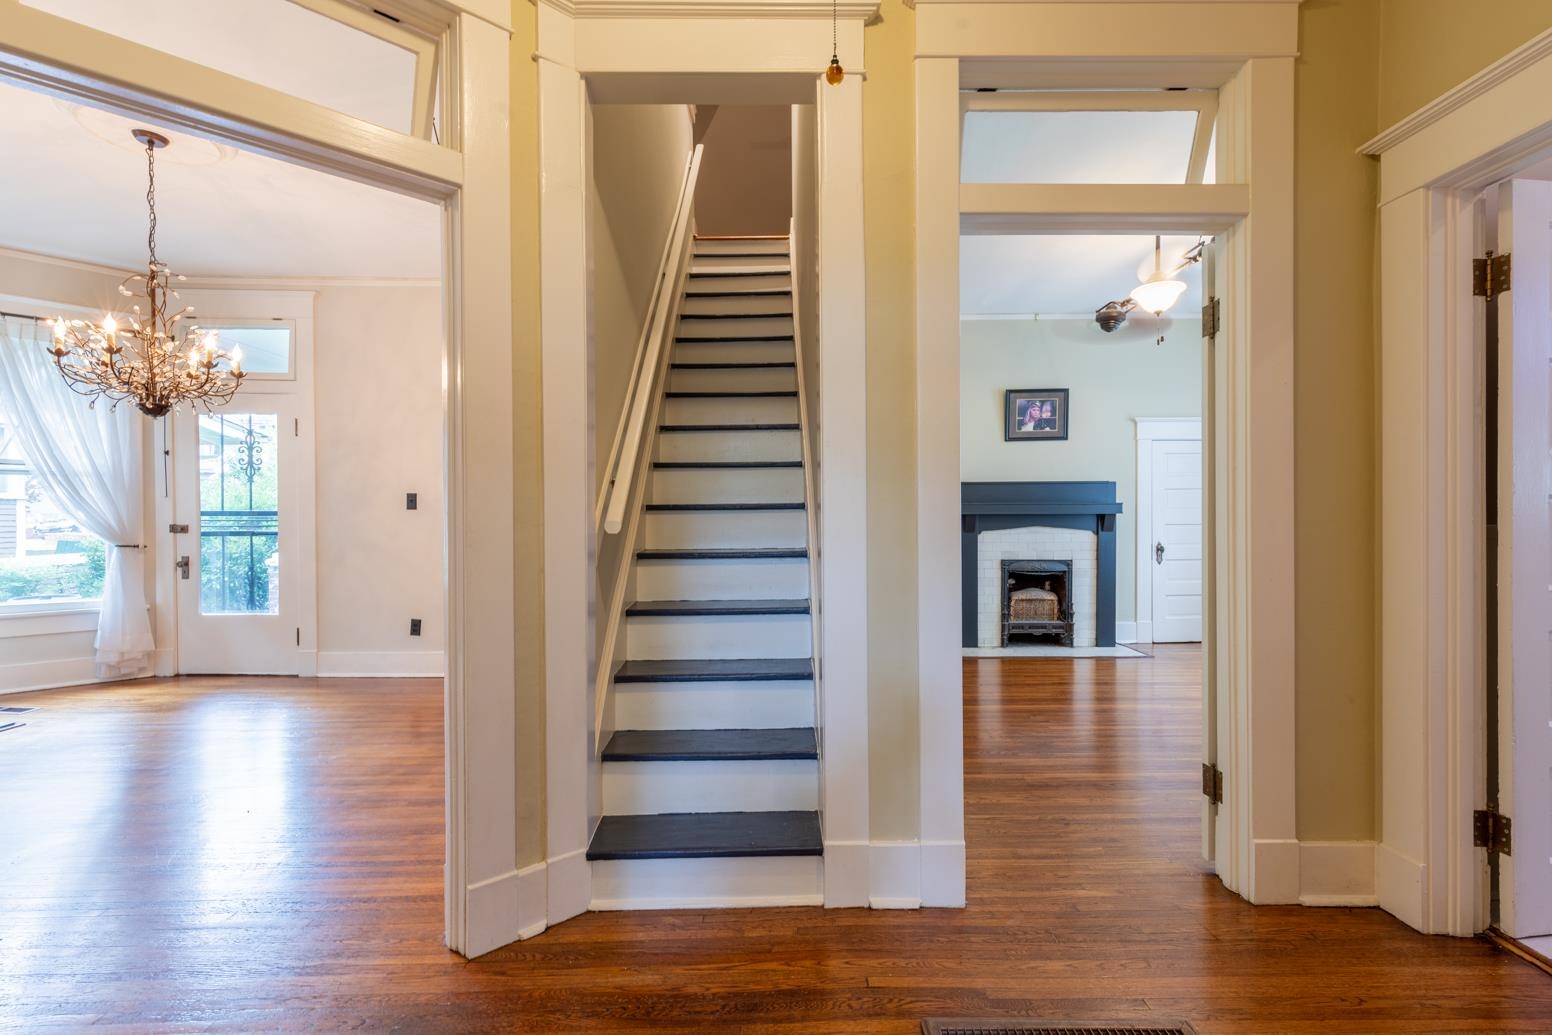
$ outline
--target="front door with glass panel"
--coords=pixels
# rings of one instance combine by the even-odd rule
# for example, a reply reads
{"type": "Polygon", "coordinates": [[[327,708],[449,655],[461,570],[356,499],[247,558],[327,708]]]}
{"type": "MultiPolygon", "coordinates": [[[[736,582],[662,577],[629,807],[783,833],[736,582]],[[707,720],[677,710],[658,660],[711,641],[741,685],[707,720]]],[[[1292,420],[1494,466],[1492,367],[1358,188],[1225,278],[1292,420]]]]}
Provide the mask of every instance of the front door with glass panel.
{"type": "Polygon", "coordinates": [[[172,419],[175,464],[174,537],[179,623],[179,669],[181,673],[298,674],[300,653],[299,570],[302,512],[297,404],[293,395],[250,393],[213,412],[181,412],[172,419]]]}

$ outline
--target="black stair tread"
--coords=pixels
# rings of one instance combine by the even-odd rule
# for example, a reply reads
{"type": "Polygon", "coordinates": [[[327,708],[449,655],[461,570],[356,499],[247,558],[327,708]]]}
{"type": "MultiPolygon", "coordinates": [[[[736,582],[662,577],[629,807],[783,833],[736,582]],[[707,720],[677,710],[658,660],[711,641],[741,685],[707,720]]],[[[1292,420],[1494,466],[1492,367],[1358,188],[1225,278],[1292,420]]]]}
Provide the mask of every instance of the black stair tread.
{"type": "Polygon", "coordinates": [[[740,460],[736,461],[658,461],[653,464],[655,469],[684,470],[704,469],[708,470],[729,469],[778,469],[802,468],[804,463],[800,460],[767,461],[757,460],[740,460]]]}
{"type": "Polygon", "coordinates": [[[602,817],[588,850],[589,860],[615,860],[683,858],[722,858],[748,856],[820,856],[823,852],[818,815],[813,811],[684,813],[649,815],[618,815],[602,817]]]}
{"type": "Polygon", "coordinates": [[[637,558],[641,560],[709,560],[763,559],[790,559],[807,557],[807,550],[803,547],[779,547],[745,548],[732,547],[727,548],[644,549],[637,552],[637,558]]]}
{"type": "Polygon", "coordinates": [[[604,762],[742,761],[810,760],[818,757],[814,730],[810,728],[782,729],[646,730],[624,730],[615,732],[604,749],[602,758],[604,762]]]}
{"type": "Polygon", "coordinates": [[[754,600],[661,600],[637,601],[626,610],[628,616],[652,616],[675,617],[691,616],[807,614],[811,610],[807,599],[754,600]]]}
{"type": "Polygon", "coordinates": [[[740,369],[744,368],[759,369],[778,369],[782,368],[795,369],[795,362],[769,361],[771,362],[675,362],[671,364],[671,369],[740,369]]]}
{"type": "Polygon", "coordinates": [[[664,394],[668,398],[796,398],[798,394],[796,390],[749,391],[670,391],[664,394]]]}
{"type": "Polygon", "coordinates": [[[757,270],[692,270],[688,276],[693,279],[720,278],[742,278],[757,277],[790,276],[790,268],[777,266],[769,269],[757,270]]]}
{"type": "Polygon", "coordinates": [[[674,339],[676,344],[686,343],[691,344],[699,343],[720,344],[766,342],[791,342],[795,340],[795,335],[771,335],[733,336],[679,336],[674,339]]]}
{"type": "Polygon", "coordinates": [[[632,660],[624,662],[616,670],[613,678],[616,683],[672,682],[709,682],[732,681],[744,682],[806,680],[814,678],[810,658],[795,659],[718,659],[696,660],[632,660]]]}
{"type": "Polygon", "coordinates": [[[750,511],[778,511],[805,510],[804,502],[765,502],[731,501],[727,502],[693,503],[667,503],[645,504],[645,510],[649,512],[711,512],[750,511]]]}
{"type": "Polygon", "coordinates": [[[694,254],[696,258],[741,258],[774,257],[788,258],[791,252],[764,252],[760,251],[746,252],[702,251],[697,248],[694,254]]]}
{"type": "Polygon", "coordinates": [[[794,313],[789,312],[761,313],[706,314],[700,313],[680,313],[680,320],[740,320],[763,319],[794,319],[794,313]]]}
{"type": "Polygon", "coordinates": [[[685,432],[786,431],[797,431],[800,427],[798,423],[762,423],[758,424],[689,424],[661,425],[659,431],[672,433],[685,432]]]}
{"type": "Polygon", "coordinates": [[[794,293],[791,289],[769,288],[753,288],[739,291],[704,291],[686,290],[685,297],[691,298],[727,298],[750,297],[779,297],[790,296],[794,293]]]}

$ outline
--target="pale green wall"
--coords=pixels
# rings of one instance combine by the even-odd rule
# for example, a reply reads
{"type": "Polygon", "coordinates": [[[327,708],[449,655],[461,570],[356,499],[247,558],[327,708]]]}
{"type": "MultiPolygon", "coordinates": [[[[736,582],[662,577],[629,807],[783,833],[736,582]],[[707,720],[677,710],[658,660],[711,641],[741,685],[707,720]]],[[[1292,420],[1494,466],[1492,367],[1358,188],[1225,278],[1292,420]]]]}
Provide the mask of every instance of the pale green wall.
{"type": "Polygon", "coordinates": [[[1019,320],[968,320],[961,322],[961,476],[964,481],[1114,481],[1124,509],[1117,522],[1117,621],[1136,621],[1136,417],[1200,417],[1203,374],[1200,320],[1171,320],[1164,346],[1158,345],[1151,321],[1133,321],[1108,335],[1091,320],[1019,320]],[[1004,441],[1004,390],[1012,388],[1068,388],[1071,415],[1068,440],[1047,442],[1004,441]]]}

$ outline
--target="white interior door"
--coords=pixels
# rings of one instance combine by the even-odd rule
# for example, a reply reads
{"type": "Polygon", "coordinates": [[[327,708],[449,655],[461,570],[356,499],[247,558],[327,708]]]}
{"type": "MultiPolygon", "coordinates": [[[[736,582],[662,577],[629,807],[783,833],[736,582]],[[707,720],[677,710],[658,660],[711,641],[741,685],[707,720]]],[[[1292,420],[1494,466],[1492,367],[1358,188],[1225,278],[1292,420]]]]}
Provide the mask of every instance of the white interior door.
{"type": "Polygon", "coordinates": [[[1152,497],[1151,501],[1152,549],[1152,625],[1154,642],[1201,642],[1203,626],[1203,481],[1202,448],[1200,440],[1167,440],[1152,442],[1152,497]]]}
{"type": "Polygon", "coordinates": [[[232,403],[212,412],[179,412],[173,419],[175,478],[174,506],[179,672],[187,674],[303,674],[302,604],[312,581],[310,440],[302,437],[299,397],[289,394],[240,393],[232,403]]]}
{"type": "Polygon", "coordinates": [[[1498,526],[1499,802],[1511,821],[1511,852],[1500,857],[1499,928],[1516,938],[1552,935],[1552,422],[1548,416],[1552,397],[1552,182],[1512,181],[1499,187],[1498,251],[1512,256],[1512,288],[1498,299],[1498,526]]]}

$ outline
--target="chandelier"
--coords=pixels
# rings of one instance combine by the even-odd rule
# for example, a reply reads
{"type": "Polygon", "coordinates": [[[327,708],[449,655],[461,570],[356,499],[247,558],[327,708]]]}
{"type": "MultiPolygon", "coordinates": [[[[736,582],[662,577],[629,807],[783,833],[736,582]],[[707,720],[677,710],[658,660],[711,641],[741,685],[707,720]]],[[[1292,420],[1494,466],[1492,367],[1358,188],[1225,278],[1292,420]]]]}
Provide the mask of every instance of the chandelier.
{"type": "Polygon", "coordinates": [[[159,418],[185,402],[210,408],[229,401],[242,383],[241,349],[221,350],[218,331],[183,322],[194,313],[190,305],[171,311],[178,297],[171,284],[179,278],[156,256],[155,151],[170,144],[164,135],[138,128],[131,135],[145,147],[148,172],[147,202],[149,213],[147,272],[126,278],[117,289],[124,297],[138,297],[126,327],[121,327],[111,314],[98,323],[60,318],[52,319],[53,339],[47,348],[70,388],[82,396],[111,398],[114,405],[129,399],[146,415],[159,418]]]}

